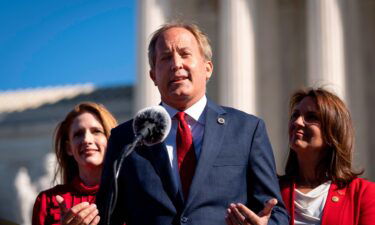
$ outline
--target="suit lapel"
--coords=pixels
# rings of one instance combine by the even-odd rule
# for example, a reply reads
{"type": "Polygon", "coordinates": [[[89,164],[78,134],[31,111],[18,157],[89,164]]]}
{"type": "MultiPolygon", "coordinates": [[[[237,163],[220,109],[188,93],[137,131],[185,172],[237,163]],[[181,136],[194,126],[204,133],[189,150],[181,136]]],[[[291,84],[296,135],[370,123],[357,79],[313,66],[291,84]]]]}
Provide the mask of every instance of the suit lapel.
{"type": "Polygon", "coordinates": [[[181,207],[183,201],[178,191],[179,187],[175,185],[173,178],[174,177],[172,169],[170,165],[170,162],[165,145],[164,143],[160,143],[153,146],[148,147],[147,151],[149,151],[151,156],[151,162],[156,171],[160,178],[163,184],[163,187],[174,204],[177,209],[181,207]]]}
{"type": "Polygon", "coordinates": [[[203,143],[198,161],[197,167],[191,184],[188,198],[186,202],[185,209],[186,210],[190,207],[197,193],[201,188],[201,186],[210,170],[215,159],[220,150],[221,142],[223,138],[225,131],[225,122],[226,124],[225,115],[225,111],[220,107],[209,101],[208,101],[206,109],[206,118],[204,136],[203,143]]]}

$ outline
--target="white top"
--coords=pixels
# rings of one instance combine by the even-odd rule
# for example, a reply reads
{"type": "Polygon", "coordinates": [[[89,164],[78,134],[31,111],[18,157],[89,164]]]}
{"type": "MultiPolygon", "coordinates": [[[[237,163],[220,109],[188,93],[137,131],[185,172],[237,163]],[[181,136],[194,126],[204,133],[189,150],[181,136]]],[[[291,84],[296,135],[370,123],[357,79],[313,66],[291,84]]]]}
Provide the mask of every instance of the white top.
{"type": "Polygon", "coordinates": [[[321,224],[321,218],[324,207],[328,194],[329,189],[330,187],[331,181],[322,184],[305,194],[296,189],[295,190],[295,202],[294,200],[295,208],[295,217],[294,221],[295,225],[317,225],[321,224]]]}
{"type": "MultiPolygon", "coordinates": [[[[186,114],[185,118],[192,133],[193,142],[195,150],[197,161],[199,158],[203,141],[204,128],[205,122],[205,115],[204,111],[207,103],[207,99],[205,95],[201,99],[189,108],[184,111],[186,114]]],[[[165,142],[170,162],[173,172],[174,172],[176,185],[179,184],[180,181],[178,169],[177,154],[176,139],[178,122],[176,118],[174,117],[179,111],[168,105],[162,102],[162,106],[166,109],[172,120],[171,129],[167,137],[164,142],[165,142]]]]}

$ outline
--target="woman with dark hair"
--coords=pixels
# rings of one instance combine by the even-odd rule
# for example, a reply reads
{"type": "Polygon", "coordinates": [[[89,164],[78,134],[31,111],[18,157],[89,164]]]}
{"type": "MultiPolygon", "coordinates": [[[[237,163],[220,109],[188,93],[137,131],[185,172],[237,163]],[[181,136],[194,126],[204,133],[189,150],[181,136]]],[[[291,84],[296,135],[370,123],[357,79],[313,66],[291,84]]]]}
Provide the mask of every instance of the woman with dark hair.
{"type": "Polygon", "coordinates": [[[96,194],[99,188],[102,167],[107,144],[111,129],[117,125],[117,122],[110,112],[102,105],[90,102],[85,102],[77,105],[56,128],[54,139],[54,146],[58,164],[55,176],[55,181],[59,175],[63,183],[41,193],[38,196],[34,205],[32,223],[33,225],[56,224],[98,224],[99,220],[98,211],[94,203],[96,194]]]}
{"type": "MultiPolygon", "coordinates": [[[[290,150],[284,176],[280,178],[280,185],[283,199],[291,217],[290,224],[354,225],[367,225],[374,224],[375,218],[375,183],[357,177],[363,172],[355,172],[352,168],[352,159],[354,146],[354,134],[351,117],[349,111],[341,99],[329,91],[320,88],[314,89],[300,90],[293,94],[290,101],[289,142],[290,150]]],[[[239,223],[244,224],[256,224],[257,215],[246,208],[232,204],[228,210],[227,223],[230,225],[239,223]]]]}

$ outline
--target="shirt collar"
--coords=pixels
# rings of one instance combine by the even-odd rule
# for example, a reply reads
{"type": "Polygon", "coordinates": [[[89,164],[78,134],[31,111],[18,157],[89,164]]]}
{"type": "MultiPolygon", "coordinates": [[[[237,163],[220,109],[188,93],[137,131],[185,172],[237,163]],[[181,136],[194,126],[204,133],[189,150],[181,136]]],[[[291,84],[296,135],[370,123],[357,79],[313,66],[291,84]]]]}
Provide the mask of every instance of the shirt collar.
{"type": "Polygon", "coordinates": [[[98,192],[99,188],[99,184],[92,186],[88,186],[84,184],[82,180],[81,180],[79,176],[76,176],[73,180],[72,184],[75,190],[76,189],[79,193],[92,194],[96,194],[98,192]]]}
{"type": "MultiPolygon", "coordinates": [[[[204,95],[200,100],[184,111],[187,114],[193,119],[198,122],[202,124],[204,124],[205,117],[203,112],[207,103],[207,97],[204,95]]],[[[163,102],[162,103],[163,107],[164,107],[172,119],[176,114],[178,112],[180,112],[174,108],[163,102]]]]}

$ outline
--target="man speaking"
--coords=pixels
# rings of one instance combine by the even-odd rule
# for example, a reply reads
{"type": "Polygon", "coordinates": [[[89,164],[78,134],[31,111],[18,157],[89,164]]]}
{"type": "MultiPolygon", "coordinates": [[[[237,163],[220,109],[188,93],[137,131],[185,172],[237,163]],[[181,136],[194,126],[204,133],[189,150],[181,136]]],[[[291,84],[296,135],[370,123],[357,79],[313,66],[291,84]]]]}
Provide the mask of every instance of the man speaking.
{"type": "MultiPolygon", "coordinates": [[[[269,217],[269,224],[288,224],[288,217],[281,199],[276,174],[273,154],[263,120],[235,109],[217,105],[206,98],[206,85],[213,72],[212,54],[208,39],[195,25],[175,23],[164,25],[153,34],[148,50],[151,78],[161,94],[162,105],[172,119],[171,131],[162,143],[151,146],[144,145],[136,147],[135,151],[125,159],[119,175],[117,200],[110,218],[110,224],[145,225],[162,225],[179,224],[212,225],[225,224],[226,210],[231,202],[245,204],[255,212],[260,212],[271,199],[276,198],[278,203],[272,209],[255,216],[251,221],[263,221],[261,217],[269,217]]],[[[97,199],[102,224],[106,221],[107,202],[111,195],[113,175],[113,163],[119,156],[122,149],[133,141],[134,135],[131,120],[113,129],[110,136],[100,189],[97,199]]]]}

